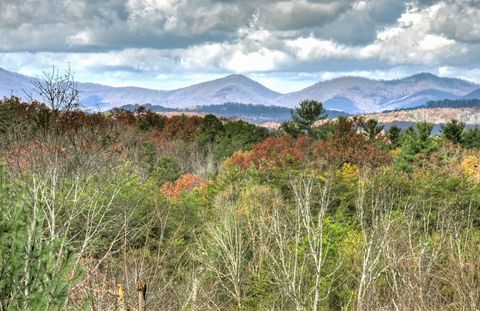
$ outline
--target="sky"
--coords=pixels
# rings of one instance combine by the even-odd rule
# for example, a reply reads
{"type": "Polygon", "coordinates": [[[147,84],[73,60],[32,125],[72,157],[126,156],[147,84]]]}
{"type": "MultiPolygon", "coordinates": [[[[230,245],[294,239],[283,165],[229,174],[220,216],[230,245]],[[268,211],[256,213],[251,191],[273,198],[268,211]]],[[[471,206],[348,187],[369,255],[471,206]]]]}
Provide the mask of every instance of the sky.
{"type": "Polygon", "coordinates": [[[341,76],[361,76],[376,79],[393,79],[420,72],[429,72],[442,76],[457,77],[480,83],[480,0],[339,0],[335,1],[319,0],[41,0],[0,0],[0,68],[28,75],[38,75],[52,67],[66,68],[69,64],[78,81],[99,83],[116,86],[130,85],[169,90],[235,73],[244,74],[274,90],[284,93],[300,89],[319,81],[341,76]]]}

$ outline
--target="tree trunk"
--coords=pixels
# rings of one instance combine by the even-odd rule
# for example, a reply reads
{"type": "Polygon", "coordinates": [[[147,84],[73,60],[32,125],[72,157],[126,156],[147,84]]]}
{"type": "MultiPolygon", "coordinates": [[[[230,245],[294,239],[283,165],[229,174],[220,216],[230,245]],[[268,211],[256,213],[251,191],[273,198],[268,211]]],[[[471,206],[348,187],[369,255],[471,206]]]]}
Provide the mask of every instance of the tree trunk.
{"type": "Polygon", "coordinates": [[[144,311],[146,310],[145,306],[146,302],[146,288],[147,290],[146,284],[144,281],[140,281],[140,282],[137,287],[138,297],[138,310],[140,311],[144,311]]]}

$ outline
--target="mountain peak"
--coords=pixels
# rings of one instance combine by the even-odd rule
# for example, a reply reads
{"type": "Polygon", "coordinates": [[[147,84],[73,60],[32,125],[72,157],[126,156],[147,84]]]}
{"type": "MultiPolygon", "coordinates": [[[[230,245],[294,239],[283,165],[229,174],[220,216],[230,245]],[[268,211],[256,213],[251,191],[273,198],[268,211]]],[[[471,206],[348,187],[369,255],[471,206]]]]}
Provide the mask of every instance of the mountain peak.
{"type": "Polygon", "coordinates": [[[400,80],[404,80],[403,81],[409,80],[417,82],[418,81],[438,81],[442,80],[442,78],[434,74],[427,72],[423,72],[410,76],[400,80]]]}
{"type": "Polygon", "coordinates": [[[252,80],[246,76],[242,74],[231,74],[226,76],[223,78],[228,79],[245,79],[252,80]]]}
{"type": "Polygon", "coordinates": [[[250,84],[253,83],[257,84],[259,83],[242,74],[231,74],[217,80],[221,81],[225,81],[229,82],[245,84],[246,83],[250,84]]]}
{"type": "Polygon", "coordinates": [[[409,77],[411,78],[426,79],[435,78],[439,78],[439,77],[429,72],[423,72],[415,74],[411,76],[409,77]]]}

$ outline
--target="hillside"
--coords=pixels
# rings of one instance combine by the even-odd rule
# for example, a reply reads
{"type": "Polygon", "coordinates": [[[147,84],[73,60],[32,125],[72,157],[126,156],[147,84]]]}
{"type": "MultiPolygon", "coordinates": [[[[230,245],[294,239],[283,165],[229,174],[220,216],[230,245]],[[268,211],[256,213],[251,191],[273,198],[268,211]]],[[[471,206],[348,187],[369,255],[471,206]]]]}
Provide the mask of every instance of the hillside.
{"type": "Polygon", "coordinates": [[[407,122],[412,123],[427,121],[436,124],[445,124],[453,119],[461,121],[466,124],[473,125],[480,125],[480,107],[475,108],[469,107],[471,108],[422,108],[403,110],[392,111],[372,114],[367,114],[366,117],[376,119],[381,123],[407,122]]]}
{"type": "Polygon", "coordinates": [[[461,97],[461,99],[480,99],[480,88],[478,89],[477,89],[461,97]]]}
{"type": "MultiPolygon", "coordinates": [[[[417,124],[407,131],[383,133],[377,123],[345,118],[316,129],[313,122],[321,116],[319,106],[303,105],[298,118],[284,128],[285,132],[275,132],[243,121],[194,115],[174,115],[170,117],[144,110],[132,112],[116,108],[108,113],[87,113],[75,110],[58,111],[11,98],[0,100],[0,238],[1,304],[8,310],[88,310],[90,300],[99,306],[116,306],[130,300],[128,310],[181,310],[187,304],[180,297],[189,297],[198,282],[198,296],[189,303],[196,310],[264,310],[267,305],[276,310],[314,310],[315,298],[323,310],[335,310],[352,303],[352,294],[361,288],[357,281],[366,275],[373,278],[383,274],[379,281],[370,283],[371,293],[364,301],[383,310],[394,310],[401,304],[407,310],[445,310],[465,302],[465,293],[480,293],[479,267],[480,207],[480,129],[463,129],[453,124],[439,136],[428,126],[417,124]],[[291,300],[285,275],[305,275],[297,292],[308,299],[305,308],[291,300]],[[47,288],[50,295],[18,294],[18,287],[9,284],[31,284],[31,290],[47,288]],[[320,280],[328,285],[321,297],[312,293],[312,289],[321,290],[320,280]],[[241,295],[235,302],[235,287],[241,295]],[[397,287],[386,281],[399,280],[397,287]],[[372,258],[365,270],[365,258],[372,258]],[[427,301],[418,309],[419,301],[427,301]]],[[[244,109],[238,104],[229,104],[232,110],[244,109]]],[[[211,106],[208,111],[217,111],[223,106],[211,106]]],[[[353,306],[353,310],[378,310],[353,306]]],[[[174,114],[173,109],[161,108],[168,114],[174,114]]],[[[274,109],[255,106],[250,110],[274,109]]]]}

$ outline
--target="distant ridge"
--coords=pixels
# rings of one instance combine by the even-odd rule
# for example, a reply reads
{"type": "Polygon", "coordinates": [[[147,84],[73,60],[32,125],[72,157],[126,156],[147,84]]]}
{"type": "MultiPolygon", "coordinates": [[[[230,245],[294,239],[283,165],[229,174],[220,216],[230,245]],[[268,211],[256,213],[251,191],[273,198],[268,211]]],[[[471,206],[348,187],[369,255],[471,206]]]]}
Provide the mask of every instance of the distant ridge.
{"type": "MultiPolygon", "coordinates": [[[[464,95],[478,88],[476,84],[460,79],[439,77],[429,73],[421,73],[400,79],[390,80],[374,80],[358,77],[342,77],[326,81],[322,81],[296,92],[286,94],[277,99],[278,104],[284,106],[291,106],[304,99],[315,99],[324,101],[326,108],[331,108],[330,104],[332,100],[339,97],[345,99],[343,105],[348,106],[352,106],[359,111],[366,112],[372,112],[400,108],[420,106],[431,100],[450,99],[454,99],[464,95]]],[[[343,104],[337,101],[336,107],[343,104]]]]}
{"type": "MultiPolygon", "coordinates": [[[[480,86],[464,80],[452,78],[439,77],[429,73],[421,73],[404,78],[392,80],[375,80],[359,77],[341,77],[316,83],[299,91],[283,94],[271,90],[259,83],[243,75],[236,74],[170,91],[148,89],[137,87],[114,87],[91,83],[79,83],[83,104],[90,110],[105,110],[126,105],[144,104],[158,105],[168,108],[179,108],[184,109],[189,107],[219,105],[227,103],[235,103],[294,108],[302,99],[313,99],[322,101],[326,109],[342,111],[348,113],[364,113],[421,106],[432,100],[454,99],[472,96],[477,96],[480,91],[480,86]]],[[[24,97],[26,92],[31,92],[30,77],[10,72],[0,68],[0,97],[8,97],[12,95],[24,97]]]]}
{"type": "Polygon", "coordinates": [[[480,88],[478,89],[477,89],[461,97],[463,99],[480,99],[480,88]]]}
{"type": "MultiPolygon", "coordinates": [[[[255,105],[251,104],[233,103],[223,103],[225,104],[200,106],[182,109],[183,108],[171,108],[155,105],[148,104],[143,106],[148,110],[161,113],[170,113],[174,112],[179,113],[185,112],[186,113],[207,114],[211,113],[221,117],[237,119],[241,119],[253,123],[259,124],[269,122],[276,122],[280,123],[289,120],[291,117],[290,108],[275,106],[255,105]]],[[[328,118],[335,118],[342,115],[345,116],[349,114],[338,111],[327,111],[328,118]]],[[[136,110],[141,105],[125,105],[120,108],[130,111],[136,110]]]]}

